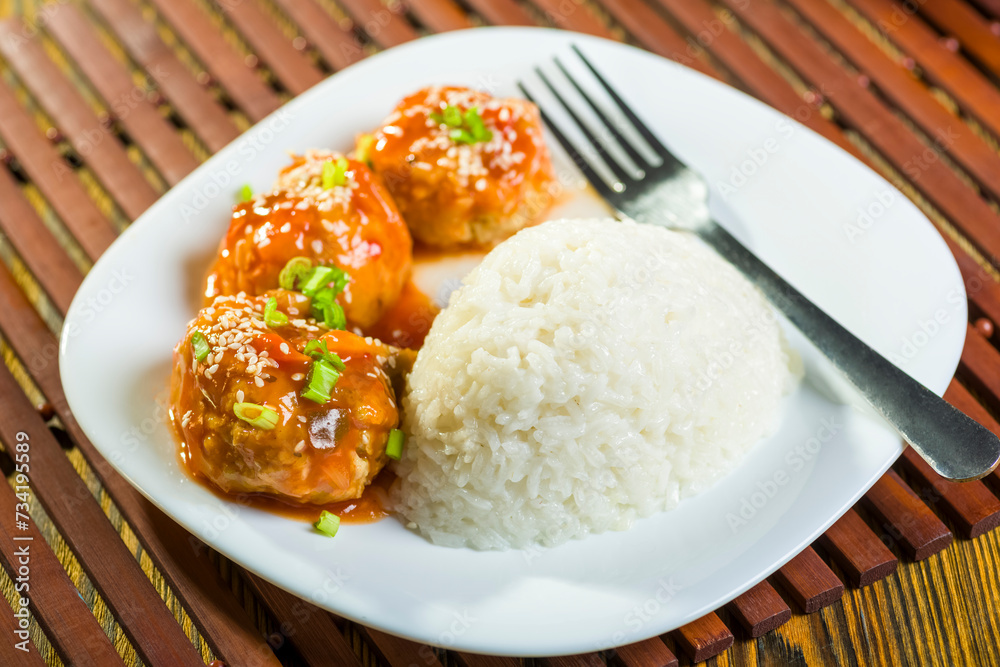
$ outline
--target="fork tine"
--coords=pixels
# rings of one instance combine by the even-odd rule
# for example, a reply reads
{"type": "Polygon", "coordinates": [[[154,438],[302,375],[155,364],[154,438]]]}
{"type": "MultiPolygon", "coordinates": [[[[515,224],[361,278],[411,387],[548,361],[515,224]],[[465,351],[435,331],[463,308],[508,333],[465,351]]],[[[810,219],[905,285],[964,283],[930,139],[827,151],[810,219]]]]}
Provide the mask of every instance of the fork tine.
{"type": "Polygon", "coordinates": [[[640,134],[646,140],[656,153],[666,161],[673,161],[677,167],[684,167],[683,163],[670,152],[637,116],[574,43],[571,47],[613,100],[621,111],[629,120],[640,134]]]}
{"type": "Polygon", "coordinates": [[[584,134],[586,138],[597,151],[600,157],[614,173],[621,182],[626,183],[634,180],[630,174],[622,168],[593,133],[572,108],[544,74],[540,68],[536,68],[535,72],[543,83],[584,134]]]}
{"type": "Polygon", "coordinates": [[[654,167],[651,163],[635,149],[606,114],[568,71],[557,56],[554,61],[559,69],[577,92],[586,102],[603,124],[613,135],[618,143],[633,161],[636,165],[645,170],[654,167]]]}
{"type": "MultiPolygon", "coordinates": [[[[576,165],[583,173],[586,178],[602,197],[609,199],[614,193],[601,177],[578,151],[571,141],[563,133],[539,104],[540,113],[543,121],[576,165]]],[[[537,104],[523,83],[518,82],[518,87],[528,100],[537,104]]]]}

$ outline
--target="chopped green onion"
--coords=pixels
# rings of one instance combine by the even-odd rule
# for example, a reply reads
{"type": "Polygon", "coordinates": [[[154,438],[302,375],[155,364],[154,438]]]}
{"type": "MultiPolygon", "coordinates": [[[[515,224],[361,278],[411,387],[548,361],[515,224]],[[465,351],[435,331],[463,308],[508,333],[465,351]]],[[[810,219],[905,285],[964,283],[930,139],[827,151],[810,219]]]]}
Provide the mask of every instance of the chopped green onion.
{"type": "Polygon", "coordinates": [[[345,158],[341,157],[336,162],[334,174],[334,181],[335,185],[342,186],[347,185],[347,178],[346,174],[348,167],[348,162],[345,158]]]}
{"type": "Polygon", "coordinates": [[[332,303],[323,307],[322,312],[322,318],[327,327],[336,330],[346,330],[346,316],[342,307],[336,303],[332,303]]]}
{"type": "Polygon", "coordinates": [[[291,290],[295,289],[297,282],[305,280],[310,274],[312,270],[312,262],[309,258],[299,256],[289,260],[279,274],[279,285],[282,289],[291,290]]]}
{"type": "Polygon", "coordinates": [[[441,112],[432,112],[430,116],[431,120],[440,125],[444,125],[450,128],[449,137],[458,144],[471,144],[488,141],[492,138],[492,133],[485,125],[479,113],[478,107],[473,107],[463,112],[457,107],[449,105],[441,112]]]}
{"type": "Polygon", "coordinates": [[[358,138],[355,152],[355,156],[357,160],[366,164],[370,167],[372,167],[371,153],[375,143],[375,137],[370,134],[363,134],[358,138]]]}
{"type": "Polygon", "coordinates": [[[450,129],[449,136],[455,143],[462,144],[472,144],[476,143],[476,140],[472,134],[463,128],[450,129]]]}
{"type": "Polygon", "coordinates": [[[319,518],[314,525],[316,530],[333,538],[338,532],[340,523],[340,517],[324,509],[319,518]]]}
{"type": "Polygon", "coordinates": [[[210,347],[206,338],[200,331],[195,331],[191,337],[191,342],[196,360],[200,362],[205,360],[210,351],[210,347]]]}
{"type": "Polygon", "coordinates": [[[253,200],[253,192],[251,186],[247,184],[244,184],[239,192],[238,197],[240,202],[247,202],[253,200]]]}
{"type": "Polygon", "coordinates": [[[330,363],[324,359],[320,359],[313,362],[307,387],[302,393],[302,397],[320,404],[330,401],[332,389],[340,377],[340,372],[330,363]]]}
{"type": "Polygon", "coordinates": [[[489,141],[492,137],[492,132],[486,128],[479,114],[477,107],[472,107],[464,114],[464,123],[472,137],[477,142],[489,141]]]}
{"type": "Polygon", "coordinates": [[[277,310],[277,302],[275,297],[271,297],[265,305],[264,314],[264,319],[267,326],[272,328],[286,325],[288,322],[288,316],[277,310]]]}
{"type": "Polygon", "coordinates": [[[237,417],[246,422],[258,428],[269,430],[273,429],[277,425],[279,418],[278,413],[264,406],[248,402],[234,404],[234,412],[237,417]]]}
{"type": "Polygon", "coordinates": [[[405,435],[401,430],[393,428],[390,432],[386,446],[386,455],[393,460],[400,460],[402,451],[405,440],[405,435]]]}
{"type": "Polygon", "coordinates": [[[330,351],[325,340],[311,340],[306,345],[304,349],[304,354],[311,357],[316,360],[324,361],[336,370],[343,371],[346,367],[341,358],[336,354],[330,351]]]}
{"type": "Polygon", "coordinates": [[[451,127],[458,127],[462,125],[463,120],[461,111],[457,106],[448,105],[444,110],[442,116],[444,123],[451,127]]]}
{"type": "Polygon", "coordinates": [[[308,296],[314,296],[318,290],[327,285],[335,276],[335,267],[325,266],[320,265],[313,268],[311,273],[305,278],[303,283],[300,287],[300,291],[308,296]]]}
{"type": "Polygon", "coordinates": [[[335,186],[343,186],[347,184],[346,172],[348,167],[348,163],[346,159],[342,157],[335,161],[331,160],[324,163],[322,170],[322,185],[323,189],[331,189],[335,186]]]}
{"type": "Polygon", "coordinates": [[[335,184],[334,178],[335,174],[336,166],[331,159],[323,164],[321,176],[321,185],[324,190],[332,189],[335,184]]]}

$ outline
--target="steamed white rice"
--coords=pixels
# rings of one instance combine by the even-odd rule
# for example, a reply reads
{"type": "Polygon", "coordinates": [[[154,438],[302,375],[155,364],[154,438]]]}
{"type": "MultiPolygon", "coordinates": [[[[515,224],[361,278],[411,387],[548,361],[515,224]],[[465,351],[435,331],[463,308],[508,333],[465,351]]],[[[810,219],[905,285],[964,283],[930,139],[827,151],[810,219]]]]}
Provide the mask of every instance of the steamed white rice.
{"type": "Polygon", "coordinates": [[[754,286],[694,237],[652,226],[611,220],[559,220],[527,229],[495,248],[467,278],[435,322],[410,376],[403,404],[408,438],[392,494],[394,508],[410,526],[440,545],[494,549],[557,544],[592,533],[628,528],[636,519],[674,507],[681,499],[705,490],[739,463],[749,448],[776,427],[782,395],[794,385],[798,366],[785,344],[774,314],[754,286]]]}

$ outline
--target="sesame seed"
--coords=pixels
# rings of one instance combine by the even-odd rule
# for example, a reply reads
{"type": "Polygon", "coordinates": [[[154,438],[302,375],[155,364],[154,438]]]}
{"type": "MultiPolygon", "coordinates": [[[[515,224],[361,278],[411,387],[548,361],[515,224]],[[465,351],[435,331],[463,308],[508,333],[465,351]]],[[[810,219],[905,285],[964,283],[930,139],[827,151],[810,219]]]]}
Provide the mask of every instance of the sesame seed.
{"type": "Polygon", "coordinates": [[[236,396],[237,402],[241,403],[244,402],[245,396],[245,394],[243,390],[239,390],[236,392],[236,396]]]}
{"type": "Polygon", "coordinates": [[[300,440],[295,446],[294,451],[296,453],[301,453],[305,448],[306,444],[304,440],[300,440]]]}
{"type": "Polygon", "coordinates": [[[292,381],[300,381],[304,379],[304,375],[301,373],[296,373],[291,376],[292,381]]]}
{"type": "Polygon", "coordinates": [[[257,387],[263,387],[265,383],[264,383],[263,379],[259,376],[255,376],[254,381],[257,387]]]}
{"type": "Polygon", "coordinates": [[[289,353],[289,347],[286,342],[282,342],[279,348],[282,352],[282,353],[287,354],[289,353]]]}

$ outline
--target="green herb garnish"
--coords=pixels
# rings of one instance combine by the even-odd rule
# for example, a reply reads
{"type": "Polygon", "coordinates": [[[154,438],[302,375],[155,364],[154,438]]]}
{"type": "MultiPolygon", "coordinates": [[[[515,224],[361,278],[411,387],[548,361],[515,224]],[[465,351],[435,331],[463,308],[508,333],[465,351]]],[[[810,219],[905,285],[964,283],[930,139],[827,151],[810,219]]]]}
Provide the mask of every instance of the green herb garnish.
{"type": "Polygon", "coordinates": [[[343,186],[347,184],[347,179],[346,172],[348,167],[348,163],[346,159],[342,157],[335,161],[331,160],[324,163],[322,171],[322,187],[329,190],[335,186],[343,186]]]}
{"type": "Polygon", "coordinates": [[[324,509],[319,518],[314,525],[316,530],[333,538],[338,532],[340,523],[340,517],[324,509]]]}
{"type": "Polygon", "coordinates": [[[312,273],[312,262],[309,258],[299,256],[289,260],[279,274],[279,285],[282,289],[291,290],[295,290],[298,283],[303,281],[312,273]]]}
{"type": "Polygon", "coordinates": [[[275,297],[271,297],[265,305],[264,314],[264,321],[267,326],[273,328],[286,325],[288,322],[288,316],[277,310],[277,302],[275,297]]]}
{"type": "Polygon", "coordinates": [[[448,104],[442,112],[432,112],[429,117],[436,123],[451,128],[448,135],[454,142],[462,144],[471,144],[489,141],[492,137],[492,132],[485,125],[479,113],[478,107],[473,107],[463,112],[457,107],[448,104]]]}
{"type": "Polygon", "coordinates": [[[266,430],[271,430],[277,425],[279,418],[278,413],[265,406],[247,402],[234,404],[234,412],[237,417],[246,422],[258,428],[266,430]]]}
{"type": "Polygon", "coordinates": [[[238,194],[238,200],[241,202],[247,202],[253,200],[253,192],[251,186],[247,184],[244,184],[238,194]]]}
{"type": "Polygon", "coordinates": [[[317,361],[321,361],[328,364],[337,371],[344,371],[345,365],[341,358],[335,353],[329,351],[325,340],[311,340],[305,346],[303,353],[317,361]]]}
{"type": "Polygon", "coordinates": [[[318,360],[313,362],[310,372],[308,384],[302,393],[302,397],[323,405],[331,399],[331,391],[340,377],[340,372],[325,360],[318,360]]]}
{"type": "Polygon", "coordinates": [[[210,351],[210,347],[206,338],[200,331],[195,331],[191,337],[191,342],[195,357],[196,360],[200,362],[205,360],[210,351]]]}
{"type": "Polygon", "coordinates": [[[387,456],[391,459],[399,461],[402,451],[405,440],[405,435],[401,430],[393,428],[390,432],[387,442],[385,451],[387,456]]]}

